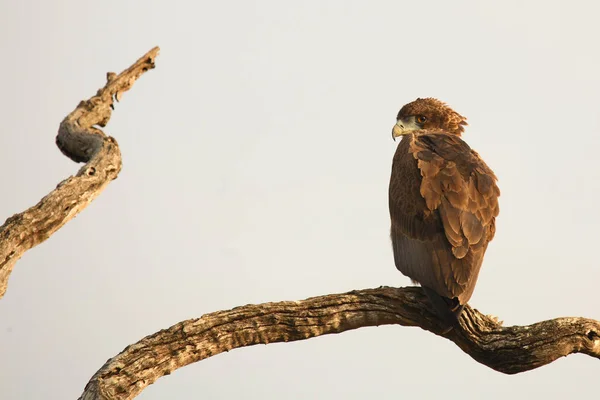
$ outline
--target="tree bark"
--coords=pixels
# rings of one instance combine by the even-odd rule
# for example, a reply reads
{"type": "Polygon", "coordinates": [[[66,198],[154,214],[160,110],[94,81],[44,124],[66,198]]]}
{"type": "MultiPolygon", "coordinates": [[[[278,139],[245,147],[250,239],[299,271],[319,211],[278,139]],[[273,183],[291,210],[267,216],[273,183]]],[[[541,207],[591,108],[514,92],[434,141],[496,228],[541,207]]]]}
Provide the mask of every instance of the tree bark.
{"type": "Polygon", "coordinates": [[[86,163],[75,176],[70,177],[57,185],[56,189],[41,199],[39,203],[25,211],[8,218],[0,228],[0,299],[5,295],[9,277],[17,260],[28,250],[44,241],[80,212],[98,196],[110,182],[116,178],[121,168],[121,154],[117,143],[114,138],[106,136],[96,125],[103,127],[108,123],[115,98],[118,102],[125,91],[129,90],[135,81],[147,70],[154,68],[154,60],[159,51],[158,47],[151,50],[130,67],[119,75],[107,73],[107,84],[88,100],[80,103],[61,123],[55,142],[63,153],[74,161],[86,163]]]}
{"type": "MultiPolygon", "coordinates": [[[[204,315],[200,318],[180,322],[168,329],[157,332],[128,347],[107,362],[89,381],[80,399],[132,399],[151,383],[181,367],[239,347],[307,339],[321,335],[339,333],[368,326],[391,325],[418,326],[452,341],[475,360],[502,373],[513,374],[540,367],[572,353],[583,353],[600,359],[600,321],[582,318],[559,318],[525,326],[502,327],[497,321],[467,306],[461,317],[461,327],[445,333],[420,288],[396,288],[382,287],[312,298],[301,301],[250,305],[204,315]]],[[[61,151],[74,161],[86,163],[76,175],[65,180],[33,207],[9,218],[0,228],[0,298],[5,294],[9,276],[15,263],[24,252],[45,240],[87,206],[118,174],[121,168],[121,156],[117,142],[94,126],[104,127],[109,120],[113,106],[143,73],[152,68],[159,49],[154,48],[121,74],[108,73],[106,85],[93,97],[83,102],[61,122],[56,142],[61,151]]]]}
{"type": "Polygon", "coordinates": [[[496,320],[467,306],[461,317],[461,327],[442,335],[444,327],[436,317],[421,289],[416,287],[400,288],[383,287],[310,298],[302,301],[270,303],[238,307],[205,315],[200,318],[183,321],[167,329],[146,337],[125,349],[107,363],[91,378],[79,400],[131,399],[159,378],[187,365],[236,348],[254,345],[302,340],[327,334],[333,334],[369,326],[389,325],[418,326],[452,341],[475,360],[501,373],[514,374],[540,367],[572,353],[583,353],[600,359],[600,321],[582,318],[560,318],[523,326],[502,327],[496,320]]]}

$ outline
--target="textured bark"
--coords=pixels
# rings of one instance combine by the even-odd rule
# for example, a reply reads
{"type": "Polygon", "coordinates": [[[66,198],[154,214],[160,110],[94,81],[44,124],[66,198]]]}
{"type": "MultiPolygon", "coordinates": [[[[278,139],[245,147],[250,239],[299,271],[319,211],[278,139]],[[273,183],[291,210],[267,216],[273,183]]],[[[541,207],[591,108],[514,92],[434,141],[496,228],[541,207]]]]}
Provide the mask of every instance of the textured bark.
{"type": "Polygon", "coordinates": [[[56,143],[61,151],[74,161],[86,163],[77,174],[59,183],[55,189],[34,206],[23,212],[12,216],[0,227],[0,299],[6,291],[9,277],[17,260],[28,250],[44,241],[75,216],[97,197],[110,182],[116,178],[121,168],[121,155],[115,139],[106,135],[94,125],[104,127],[109,121],[114,100],[119,101],[123,93],[131,88],[136,79],[147,70],[154,68],[154,60],[160,49],[154,48],[118,76],[113,73],[107,73],[107,84],[88,100],[82,102],[61,122],[56,139],[56,143]]]}
{"type": "Polygon", "coordinates": [[[170,374],[178,368],[236,348],[258,344],[302,340],[322,335],[338,333],[363,327],[395,324],[407,326],[417,326],[449,339],[477,361],[503,373],[514,374],[540,367],[572,353],[583,353],[600,359],[600,322],[583,318],[560,318],[525,326],[503,327],[495,320],[467,306],[461,318],[461,327],[442,335],[443,328],[429,307],[425,296],[420,288],[395,288],[383,287],[311,298],[301,301],[249,305],[205,315],[198,319],[187,320],[149,336],[126,348],[118,355],[108,361],[91,379],[80,398],[84,400],[115,399],[131,399],[162,376],[170,374]]]}
{"type": "MultiPolygon", "coordinates": [[[[280,342],[302,340],[322,335],[342,332],[368,326],[391,325],[418,326],[450,340],[477,361],[503,373],[512,374],[540,367],[572,353],[583,353],[600,359],[600,322],[583,318],[560,318],[525,326],[503,327],[494,320],[467,306],[461,318],[461,328],[442,334],[443,327],[429,308],[428,303],[420,288],[382,288],[316,297],[301,301],[250,305],[208,314],[198,319],[184,321],[147,337],[123,350],[120,354],[109,360],[89,381],[80,399],[131,399],[159,378],[181,367],[239,347],[280,342]]],[[[121,157],[117,142],[94,126],[104,127],[109,120],[114,101],[119,100],[141,74],[152,68],[159,49],[154,48],[121,74],[108,73],[106,85],[94,97],[82,102],[61,123],[56,142],[61,151],[74,161],[86,163],[76,175],[65,180],[33,207],[9,218],[0,228],[0,298],[5,294],[9,276],[15,263],[24,252],[45,240],[83,209],[117,176],[121,168],[121,157]]]]}

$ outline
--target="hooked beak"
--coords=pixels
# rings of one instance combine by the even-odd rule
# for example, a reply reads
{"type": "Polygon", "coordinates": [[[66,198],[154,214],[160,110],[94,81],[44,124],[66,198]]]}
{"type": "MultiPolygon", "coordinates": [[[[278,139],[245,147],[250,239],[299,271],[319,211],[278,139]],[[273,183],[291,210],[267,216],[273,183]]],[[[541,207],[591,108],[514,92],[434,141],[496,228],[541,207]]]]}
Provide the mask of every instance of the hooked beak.
{"type": "Polygon", "coordinates": [[[401,120],[398,120],[396,124],[394,126],[392,132],[392,137],[395,142],[395,138],[403,135],[407,133],[407,132],[401,120]]]}

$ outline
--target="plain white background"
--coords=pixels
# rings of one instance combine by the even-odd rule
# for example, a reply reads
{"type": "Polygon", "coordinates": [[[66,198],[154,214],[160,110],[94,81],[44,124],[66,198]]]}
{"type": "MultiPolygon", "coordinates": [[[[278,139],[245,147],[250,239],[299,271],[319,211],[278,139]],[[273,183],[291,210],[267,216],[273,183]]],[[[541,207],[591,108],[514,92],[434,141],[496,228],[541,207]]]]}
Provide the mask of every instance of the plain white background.
{"type": "MultiPolygon", "coordinates": [[[[124,160],[123,172],[89,208],[17,263],[4,298],[0,300],[0,395],[7,400],[77,398],[94,372],[127,345],[181,320],[243,304],[296,299],[382,285],[403,286],[411,283],[394,268],[388,235],[387,186],[395,144],[389,135],[399,107],[417,97],[437,96],[470,120],[464,138],[497,173],[502,194],[496,237],[489,248],[471,305],[510,324],[525,324],[561,316],[584,316],[600,320],[597,263],[600,180],[597,150],[600,144],[599,5],[591,1],[301,1],[102,1],[4,1],[0,1],[1,158],[3,189],[0,210],[3,219],[32,205],[80,167],[62,156],[53,142],[61,118],[104,84],[106,71],[120,72],[156,44],[162,48],[156,69],[143,76],[121,101],[105,131],[120,142],[124,160]]],[[[476,363],[453,344],[420,328],[377,327],[300,342],[239,349],[184,368],[146,388],[139,399],[237,398],[268,399],[462,398],[470,399],[595,397],[600,367],[597,360],[578,354],[518,376],[505,376],[476,363]]]]}

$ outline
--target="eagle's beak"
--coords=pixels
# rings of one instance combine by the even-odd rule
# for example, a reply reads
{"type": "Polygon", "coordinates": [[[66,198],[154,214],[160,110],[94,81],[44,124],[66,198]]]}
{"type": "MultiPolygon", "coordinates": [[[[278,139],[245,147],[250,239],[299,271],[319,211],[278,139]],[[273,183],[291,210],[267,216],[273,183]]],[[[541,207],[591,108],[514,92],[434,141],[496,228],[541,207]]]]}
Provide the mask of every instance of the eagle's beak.
{"type": "Polygon", "coordinates": [[[401,121],[398,121],[394,126],[392,132],[392,137],[395,142],[395,138],[401,136],[406,133],[406,129],[405,128],[402,124],[401,121]]]}

